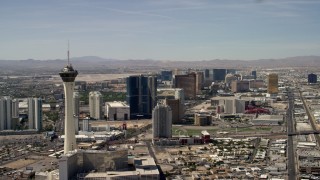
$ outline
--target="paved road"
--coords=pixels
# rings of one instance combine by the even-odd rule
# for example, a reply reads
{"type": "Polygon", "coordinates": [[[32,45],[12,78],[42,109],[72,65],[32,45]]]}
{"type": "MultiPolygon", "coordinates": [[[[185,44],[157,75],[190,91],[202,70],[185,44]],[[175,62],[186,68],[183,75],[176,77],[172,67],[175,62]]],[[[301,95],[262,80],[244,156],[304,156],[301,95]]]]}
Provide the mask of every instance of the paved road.
{"type": "Polygon", "coordinates": [[[254,134],[250,133],[245,133],[247,134],[238,134],[222,135],[218,135],[215,137],[229,137],[238,138],[255,137],[266,137],[272,139],[277,139],[286,138],[287,136],[287,134],[285,133],[258,133],[254,134]]]}
{"type": "MultiPolygon", "coordinates": [[[[296,166],[294,149],[293,144],[293,136],[288,136],[287,152],[288,160],[288,179],[296,179],[296,166]]],[[[291,134],[295,132],[294,123],[293,110],[294,112],[294,97],[291,90],[289,90],[288,93],[288,98],[289,102],[286,116],[287,120],[287,133],[290,134],[291,134]]]]}
{"type": "MultiPolygon", "coordinates": [[[[303,104],[307,114],[310,121],[310,123],[312,127],[313,131],[318,131],[318,130],[315,123],[316,121],[314,116],[310,111],[310,110],[305,101],[305,100],[302,95],[300,91],[300,95],[303,102],[303,104]]],[[[320,145],[320,138],[319,134],[315,134],[315,137],[317,141],[318,145],[319,147],[320,145]]]]}
{"type": "Polygon", "coordinates": [[[160,175],[160,180],[164,180],[166,179],[164,174],[161,168],[158,164],[158,161],[155,155],[154,150],[151,146],[151,142],[149,141],[145,141],[149,151],[149,155],[150,154],[152,158],[154,158],[156,164],[158,168],[160,175]]]}
{"type": "Polygon", "coordinates": [[[258,139],[255,139],[254,145],[255,149],[254,149],[250,158],[250,161],[253,162],[254,158],[256,155],[258,148],[259,145],[261,141],[261,138],[256,138],[258,139]]]}

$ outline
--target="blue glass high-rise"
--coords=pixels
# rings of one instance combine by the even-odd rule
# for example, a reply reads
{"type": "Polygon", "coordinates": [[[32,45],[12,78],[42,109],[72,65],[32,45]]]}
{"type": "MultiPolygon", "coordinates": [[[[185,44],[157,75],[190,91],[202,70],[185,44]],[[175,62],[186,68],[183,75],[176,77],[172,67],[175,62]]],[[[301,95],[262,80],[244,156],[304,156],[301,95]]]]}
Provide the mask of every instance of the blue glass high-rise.
{"type": "Polygon", "coordinates": [[[225,79],[226,73],[226,69],[213,69],[213,80],[216,81],[224,81],[225,79]]]}
{"type": "Polygon", "coordinates": [[[166,70],[162,71],[161,72],[161,80],[164,81],[171,81],[172,79],[172,73],[173,75],[172,71],[166,70]]]}
{"type": "Polygon", "coordinates": [[[130,119],[140,119],[147,118],[147,119],[152,117],[152,109],[156,106],[157,86],[157,77],[155,76],[143,75],[138,75],[136,76],[131,76],[126,79],[127,89],[127,102],[130,107],[130,119]]]}
{"type": "Polygon", "coordinates": [[[255,70],[251,71],[251,74],[254,78],[255,80],[257,77],[257,72],[258,71],[255,70]]]}
{"type": "Polygon", "coordinates": [[[308,83],[317,83],[317,75],[312,73],[310,74],[308,74],[308,83]]]}

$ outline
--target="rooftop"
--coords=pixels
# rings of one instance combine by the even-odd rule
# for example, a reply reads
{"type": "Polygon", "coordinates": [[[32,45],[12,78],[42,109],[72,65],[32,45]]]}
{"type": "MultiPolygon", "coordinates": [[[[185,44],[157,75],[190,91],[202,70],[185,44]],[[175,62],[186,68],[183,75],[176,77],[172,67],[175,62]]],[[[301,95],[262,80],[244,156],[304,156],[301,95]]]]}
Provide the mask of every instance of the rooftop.
{"type": "Polygon", "coordinates": [[[109,105],[111,107],[129,107],[126,103],[118,101],[113,101],[115,102],[106,102],[106,105],[109,105]]]}
{"type": "Polygon", "coordinates": [[[282,120],[283,119],[283,115],[260,115],[255,119],[258,120],[280,120],[278,119],[282,120]]]}
{"type": "Polygon", "coordinates": [[[63,68],[59,74],[63,81],[66,82],[74,82],[75,78],[78,74],[79,73],[75,70],[73,68],[71,64],[68,64],[67,66],[63,68]]]}

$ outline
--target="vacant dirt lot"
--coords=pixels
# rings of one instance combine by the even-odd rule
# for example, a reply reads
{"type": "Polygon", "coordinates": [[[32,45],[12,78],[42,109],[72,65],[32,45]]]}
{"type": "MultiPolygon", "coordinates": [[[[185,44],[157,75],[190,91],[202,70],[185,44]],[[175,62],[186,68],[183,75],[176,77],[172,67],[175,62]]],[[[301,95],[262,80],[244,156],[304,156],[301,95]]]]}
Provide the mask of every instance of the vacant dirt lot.
{"type": "Polygon", "coordinates": [[[5,165],[2,166],[8,167],[14,169],[18,169],[28,166],[30,164],[32,164],[36,162],[37,161],[39,160],[27,159],[28,160],[23,159],[19,159],[19,160],[9,163],[5,165]]]}
{"type": "Polygon", "coordinates": [[[117,127],[122,125],[124,122],[127,123],[127,128],[139,127],[144,126],[148,124],[151,124],[152,121],[150,120],[128,120],[126,121],[98,121],[96,122],[92,121],[92,125],[105,125],[109,124],[108,125],[117,127]]]}

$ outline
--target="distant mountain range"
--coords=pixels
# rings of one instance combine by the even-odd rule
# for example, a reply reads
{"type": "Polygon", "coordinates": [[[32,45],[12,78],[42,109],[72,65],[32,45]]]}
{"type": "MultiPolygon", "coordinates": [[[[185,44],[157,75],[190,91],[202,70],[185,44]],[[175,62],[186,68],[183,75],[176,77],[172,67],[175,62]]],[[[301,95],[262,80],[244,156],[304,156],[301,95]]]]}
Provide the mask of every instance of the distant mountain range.
{"type": "MultiPolygon", "coordinates": [[[[249,60],[223,60],[219,59],[195,61],[180,61],[158,60],[153,60],[149,59],[143,60],[128,60],[108,59],[95,56],[85,56],[81,57],[71,58],[71,62],[77,70],[84,72],[106,72],[115,69],[155,71],[162,69],[187,68],[234,68],[238,69],[243,68],[272,68],[307,67],[317,68],[320,67],[320,56],[305,56],[291,57],[280,59],[271,59],[249,60]]],[[[0,60],[0,68],[1,74],[24,73],[32,72],[37,73],[45,72],[49,74],[57,72],[67,64],[67,61],[59,59],[53,60],[38,60],[28,59],[26,60],[0,60]]]]}

